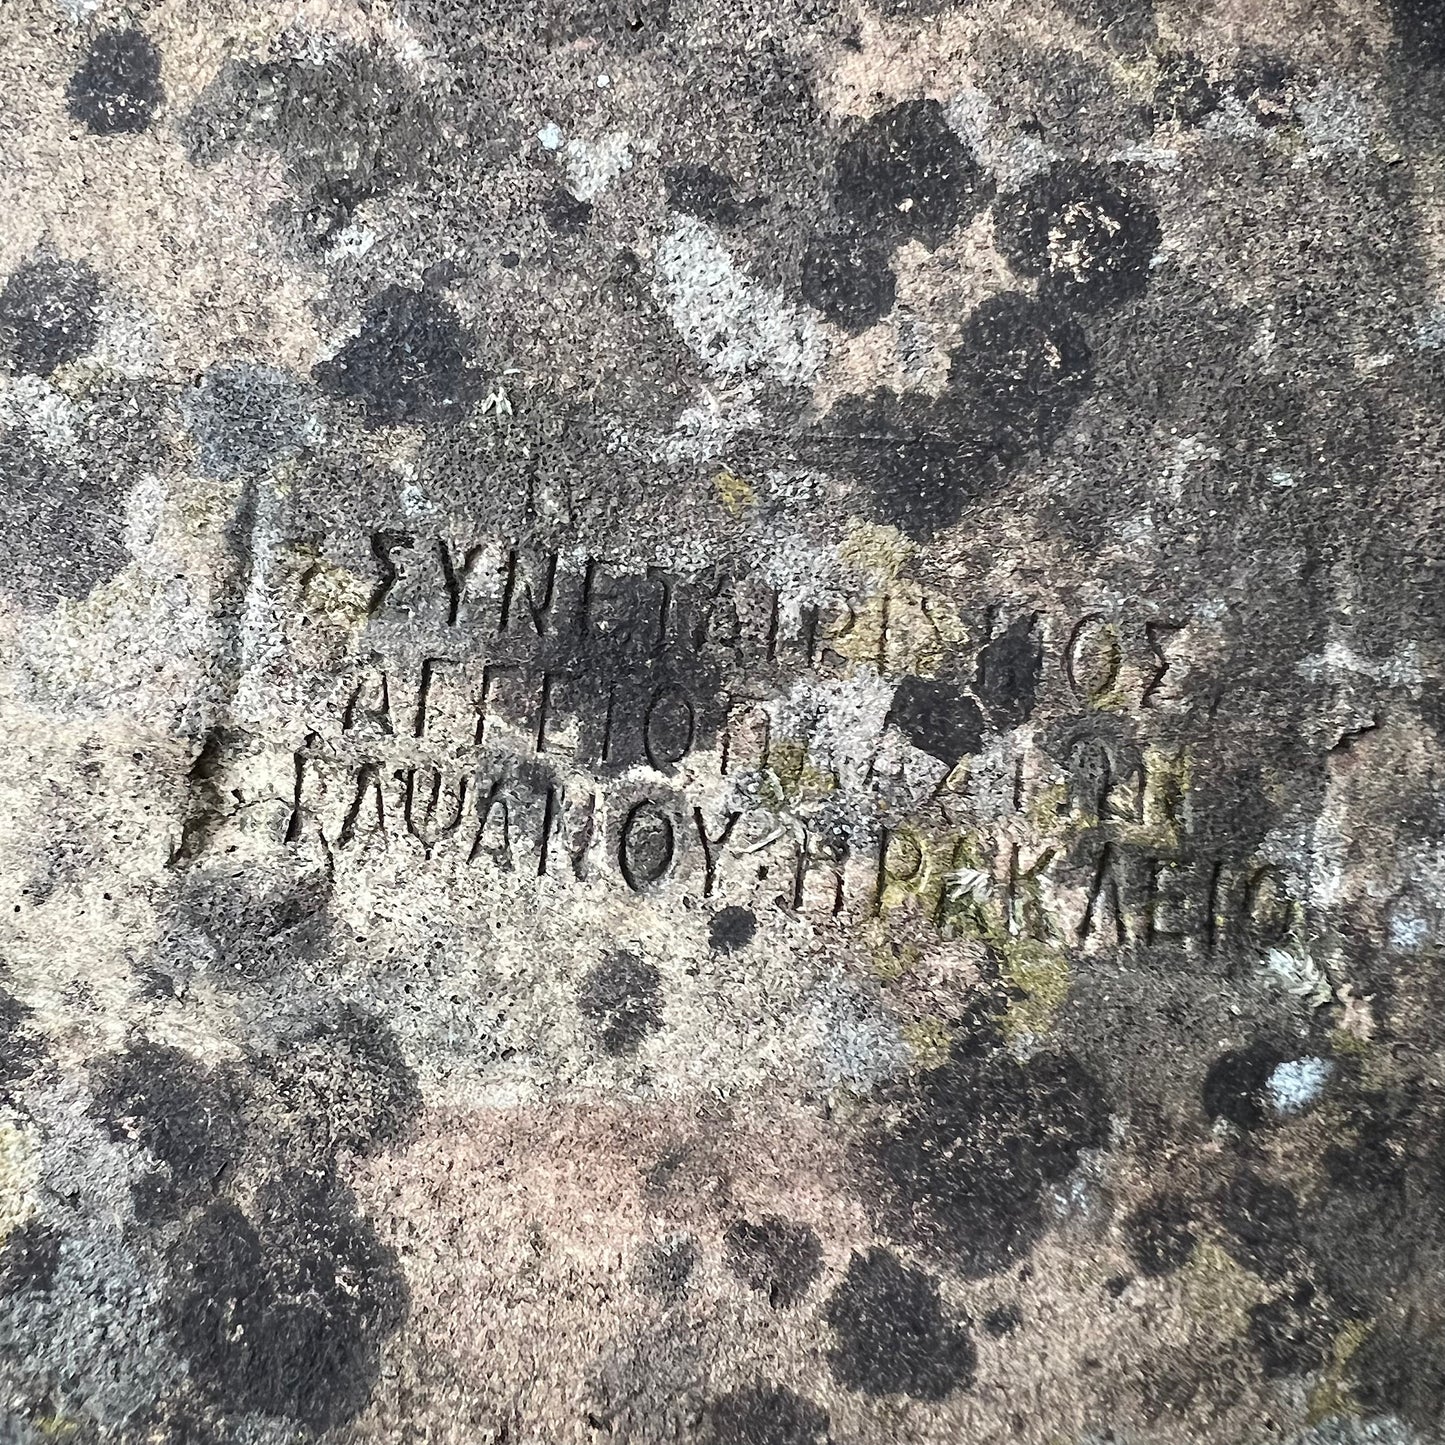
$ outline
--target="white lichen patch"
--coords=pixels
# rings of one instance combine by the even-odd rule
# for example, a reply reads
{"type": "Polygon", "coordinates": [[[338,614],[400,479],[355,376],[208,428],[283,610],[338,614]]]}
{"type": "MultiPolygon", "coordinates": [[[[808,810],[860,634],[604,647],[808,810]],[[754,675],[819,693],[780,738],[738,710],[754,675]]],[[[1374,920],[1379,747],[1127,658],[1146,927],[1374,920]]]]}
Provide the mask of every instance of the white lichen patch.
{"type": "Polygon", "coordinates": [[[718,375],[765,379],[793,385],[808,385],[816,375],[827,351],[819,328],[813,318],[740,269],[714,230],[702,222],[686,216],[676,218],[671,230],[660,240],[655,259],[655,292],[682,337],[708,370],[718,375]]]}
{"type": "Polygon", "coordinates": [[[612,131],[592,141],[577,136],[566,142],[562,152],[571,191],[580,200],[590,202],[633,166],[633,139],[627,131],[612,131]]]}
{"type": "Polygon", "coordinates": [[[1329,1061],[1311,1056],[1282,1062],[1273,1070],[1266,1082],[1266,1090],[1275,1111],[1287,1115],[1301,1112],[1317,1099],[1331,1075],[1333,1067],[1329,1061]]]}
{"type": "Polygon", "coordinates": [[[997,177],[1001,188],[1016,189],[1030,177],[1048,166],[1054,155],[1038,136],[1010,125],[995,101],[976,85],[966,84],[954,92],[945,105],[945,114],[950,125],[968,144],[985,168],[997,177]]]}
{"type": "Polygon", "coordinates": [[[0,430],[16,427],[26,428],[45,450],[53,454],[64,455],[75,446],[80,415],[76,405],[66,393],[41,377],[22,374],[0,380],[0,430]]]}
{"type": "Polygon", "coordinates": [[[825,1088],[865,1091],[898,1075],[906,1066],[910,1050],[896,1022],[868,1006],[853,986],[840,976],[825,982],[807,1016],[805,1033],[815,1065],[825,1088]]]}
{"type": "Polygon", "coordinates": [[[861,787],[877,751],[895,688],[873,672],[859,671],[844,680],[800,680],[779,707],[779,727],[782,734],[806,744],[809,765],[833,772],[843,786],[861,787]]]}
{"type": "Polygon", "coordinates": [[[15,1229],[26,1222],[34,1212],[37,1187],[41,1177],[40,1157],[29,1134],[12,1114],[0,1115],[0,1244],[15,1229]]]}
{"type": "Polygon", "coordinates": [[[1290,997],[1312,1009],[1322,1007],[1333,1000],[1333,989],[1326,975],[1307,953],[1291,951],[1283,948],[1272,948],[1267,952],[1261,965],[1261,973],[1264,979],[1290,997]]]}

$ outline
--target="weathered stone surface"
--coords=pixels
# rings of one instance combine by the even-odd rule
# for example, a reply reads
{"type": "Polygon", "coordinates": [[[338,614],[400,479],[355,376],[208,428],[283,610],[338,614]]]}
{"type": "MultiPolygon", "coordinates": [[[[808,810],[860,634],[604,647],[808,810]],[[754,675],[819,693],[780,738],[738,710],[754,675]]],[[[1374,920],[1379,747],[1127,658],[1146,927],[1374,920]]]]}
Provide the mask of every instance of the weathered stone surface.
{"type": "Polygon", "coordinates": [[[934,0],[483,4],[473,0],[4,0],[0,5],[0,918],[0,1440],[172,1445],[700,1441],[700,1445],[993,1441],[1413,1445],[1445,1439],[1445,825],[1440,460],[1445,411],[1445,19],[1426,0],[934,0]]]}

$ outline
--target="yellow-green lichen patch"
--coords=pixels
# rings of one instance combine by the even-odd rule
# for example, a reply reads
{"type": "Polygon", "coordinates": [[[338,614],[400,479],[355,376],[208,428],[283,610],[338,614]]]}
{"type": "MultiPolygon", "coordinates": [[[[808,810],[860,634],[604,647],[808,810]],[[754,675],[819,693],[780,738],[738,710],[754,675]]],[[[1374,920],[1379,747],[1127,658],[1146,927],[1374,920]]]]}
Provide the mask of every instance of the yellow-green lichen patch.
{"type": "Polygon", "coordinates": [[[815,767],[810,761],[807,743],[796,739],[782,738],[771,743],[767,752],[759,805],[771,811],[783,812],[798,804],[819,800],[836,791],[839,785],[837,775],[830,770],[815,767]]]}
{"type": "Polygon", "coordinates": [[[1024,815],[1031,829],[1038,835],[1051,836],[1057,833],[1068,806],[1068,785],[1064,782],[1056,782],[1036,789],[1028,799],[1025,806],[1024,815]]]}
{"type": "Polygon", "coordinates": [[[1047,1034],[1067,996],[1070,984],[1070,968],[1064,952],[1037,941],[1024,939],[1009,939],[1001,946],[1003,977],[1025,996],[1011,1000],[1004,1018],[1004,1032],[1010,1039],[1047,1034]]]}
{"type": "Polygon", "coordinates": [[[347,569],[318,560],[307,569],[302,582],[303,601],[308,612],[318,623],[339,631],[348,631],[361,626],[366,620],[370,599],[370,590],[363,580],[347,569]]]}
{"type": "Polygon", "coordinates": [[[1369,1321],[1351,1320],[1344,1324],[1333,1340],[1330,1362],[1310,1394],[1307,1406],[1306,1423],[1313,1426],[1332,1418],[1356,1416],[1360,1411],[1349,1382],[1352,1360],[1369,1333],[1369,1321]]]}
{"type": "Polygon", "coordinates": [[[927,1017],[915,1021],[903,1027],[902,1036],[918,1069],[925,1070],[938,1067],[947,1060],[953,1036],[953,1032],[946,1022],[936,1017],[927,1017]]]}
{"type": "Polygon", "coordinates": [[[911,674],[930,676],[937,672],[949,648],[967,637],[967,631],[952,600],[901,573],[916,549],[895,528],[854,522],[839,549],[840,558],[872,583],[868,596],[856,605],[852,626],[832,643],[834,651],[855,664],[872,666],[882,675],[893,677],[911,674]]]}
{"type": "Polygon", "coordinates": [[[896,527],[865,522],[855,518],[850,520],[848,533],[838,549],[840,558],[861,575],[878,584],[895,581],[917,549],[896,527]]]}
{"type": "Polygon", "coordinates": [[[1250,1320],[1249,1307],[1266,1301],[1268,1291],[1260,1280],[1241,1266],[1219,1246],[1210,1241],[1201,1241],[1178,1275],[1185,1306],[1194,1317],[1209,1324],[1220,1339],[1241,1338],[1247,1330],[1250,1320]]]}
{"type": "Polygon", "coordinates": [[[945,876],[935,865],[936,851],[935,840],[921,830],[906,826],[890,831],[884,843],[879,873],[880,883],[878,904],[879,912],[885,914],[909,905],[931,914],[944,894],[945,876]]]}
{"type": "Polygon", "coordinates": [[[732,517],[740,521],[756,506],[757,498],[756,491],[751,483],[724,465],[713,477],[713,484],[723,505],[732,517]]]}
{"type": "Polygon", "coordinates": [[[896,677],[912,674],[931,677],[940,669],[949,648],[967,637],[965,628],[951,600],[910,579],[900,579],[875,592],[857,607],[853,627],[833,644],[834,650],[854,664],[874,666],[883,676],[896,677]]]}
{"type": "Polygon", "coordinates": [[[82,1424],[75,1420],[56,1414],[39,1417],[34,1423],[39,1433],[47,1439],[63,1442],[76,1438],[82,1429],[82,1424]]]}
{"type": "Polygon", "coordinates": [[[867,949],[873,973],[882,982],[892,982],[900,978],[916,965],[920,957],[920,950],[917,946],[894,938],[884,918],[877,918],[867,921],[859,930],[858,935],[867,949]]]}

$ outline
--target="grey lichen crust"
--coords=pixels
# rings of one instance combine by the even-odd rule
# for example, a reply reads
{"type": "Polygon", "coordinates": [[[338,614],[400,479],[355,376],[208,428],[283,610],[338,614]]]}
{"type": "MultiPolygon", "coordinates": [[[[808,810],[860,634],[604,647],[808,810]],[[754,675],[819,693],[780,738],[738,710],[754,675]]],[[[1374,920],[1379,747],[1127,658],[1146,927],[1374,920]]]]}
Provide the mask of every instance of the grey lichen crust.
{"type": "Polygon", "coordinates": [[[1445,1439],[1445,705],[1440,463],[1445,407],[1445,10],[1430,0],[640,0],[626,5],[545,0],[4,0],[0,5],[0,919],[0,1441],[111,1445],[619,1442],[1420,1445],[1445,1439]]]}

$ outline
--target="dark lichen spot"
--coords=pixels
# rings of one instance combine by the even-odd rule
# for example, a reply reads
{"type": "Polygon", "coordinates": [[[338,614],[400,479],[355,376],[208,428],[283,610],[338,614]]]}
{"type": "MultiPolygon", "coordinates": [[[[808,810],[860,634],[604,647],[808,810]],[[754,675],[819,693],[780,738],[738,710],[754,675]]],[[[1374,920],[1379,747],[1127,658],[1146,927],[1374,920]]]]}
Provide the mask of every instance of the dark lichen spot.
{"type": "Polygon", "coordinates": [[[256,983],[271,980],[323,955],[330,933],[330,883],[322,876],[303,878],[289,886],[276,886],[261,892],[244,877],[198,872],[188,876],[182,896],[181,913],[190,926],[200,932],[214,951],[217,969],[239,980],[256,983]]]}
{"type": "Polygon", "coordinates": [[[167,1313],[170,1330],[199,1387],[226,1409],[295,1419],[319,1432],[352,1417],[365,1405],[376,1378],[380,1340],[400,1323],[405,1307],[405,1286],[395,1259],[357,1215],[351,1193],[329,1172],[284,1171],[263,1190],[254,1220],[230,1202],[216,1201],[189,1222],[170,1252],[174,1286],[167,1313]]]}
{"type": "Polygon", "coordinates": [[[1032,712],[1043,663],[1042,641],[1033,615],[1018,619],[986,645],[979,653],[975,689],[996,725],[1003,727],[1015,726],[1026,720],[1032,712]]]}
{"type": "MultiPolygon", "coordinates": [[[[869,8],[886,16],[922,18],[948,13],[961,7],[965,0],[869,0],[869,8]]],[[[858,48],[862,43],[855,32],[846,37],[843,43],[851,48],[858,48]]]]}
{"type": "Polygon", "coordinates": [[[180,997],[175,979],[168,973],[155,967],[143,967],[137,974],[140,991],[140,997],[148,1001],[158,1000],[175,1001],[180,997]]]}
{"type": "Polygon", "coordinates": [[[1402,1195],[1407,1185],[1409,1164],[1415,1151],[1410,1146],[1410,1136],[1417,1124],[1418,1099],[1413,1088],[1395,1094],[1370,1089],[1347,1103],[1345,1136],[1331,1143],[1323,1156],[1326,1174],[1332,1188],[1370,1195],[1381,1202],[1402,1195]]]}
{"type": "Polygon", "coordinates": [[[580,235],[586,231],[593,215],[593,204],[576,196],[568,189],[558,186],[550,192],[543,204],[543,216],[550,229],[559,236],[572,237],[580,235]]]}
{"type": "Polygon", "coordinates": [[[376,185],[343,177],[325,177],[316,181],[295,210],[302,239],[310,250],[319,251],[329,248],[355,220],[358,207],[377,194],[376,185]]]}
{"type": "Polygon", "coordinates": [[[712,951],[726,954],[735,952],[749,944],[756,933],[757,920],[751,909],[738,905],[730,905],[718,911],[709,921],[709,946],[712,951]]]}
{"type": "Polygon", "coordinates": [[[828,1445],[829,1418],[826,1412],[808,1400],[787,1389],[762,1382],[720,1397],[709,1405],[703,1439],[710,1445],[828,1445]]]}
{"type": "MultiPolygon", "coordinates": [[[[1279,806],[1270,798],[1270,788],[1257,760],[1251,760],[1215,773],[1208,787],[1195,787],[1191,797],[1191,834],[1198,848],[1219,850],[1258,845],[1279,817],[1279,806]]],[[[1258,943],[1264,947],[1266,939],[1259,936],[1258,943]]],[[[1286,1056],[1275,1055],[1277,1063],[1286,1056]]],[[[1267,915],[1278,910],[1261,910],[1267,915]]]]}
{"type": "Polygon", "coordinates": [[[972,312],[963,325],[961,344],[951,352],[949,386],[957,396],[973,403],[996,436],[996,448],[1002,453],[1052,442],[1091,385],[1093,372],[1091,352],[1083,332],[1072,316],[1058,304],[1011,291],[987,299],[972,312]]]}
{"type": "Polygon", "coordinates": [[[1182,1199],[1170,1194],[1160,1194],[1131,1213],[1124,1222],[1124,1231],[1131,1255],[1143,1276],[1158,1278],[1171,1273],[1186,1263],[1193,1253],[1197,1242],[1190,1209],[1182,1199]]]}
{"type": "Polygon", "coordinates": [[[1056,439],[1093,380],[1092,354],[1080,326],[1057,300],[1008,292],[982,303],[965,321],[960,345],[952,351],[948,389],[939,397],[885,388],[842,398],[829,413],[828,461],[852,472],[869,489],[876,514],[909,536],[923,541],[957,522],[968,504],[998,490],[1031,448],[1046,450],[1056,439]]]}
{"type": "Polygon", "coordinates": [[[791,1222],[774,1215],[767,1215],[755,1222],[739,1219],[729,1226],[724,1236],[724,1260],[734,1276],[754,1291],[766,1296],[774,1308],[789,1307],[805,1294],[822,1269],[822,1248],[816,1232],[805,1224],[791,1222]]]}
{"type": "Polygon", "coordinates": [[[693,1139],[670,1146],[651,1164],[640,1170],[645,1195],[649,1203],[673,1212],[685,1205],[692,1208],[704,1203],[708,1209],[731,1212],[730,1166],[711,1149],[693,1139]]]}
{"type": "Polygon", "coordinates": [[[948,1063],[922,1075],[896,1122],[875,1137],[871,1146],[882,1177],[885,1222],[922,1244],[941,1251],[963,1275],[977,1277],[995,1273],[1024,1256],[1044,1231],[1043,1190],[1071,1173],[1082,1149],[1101,1147],[1107,1140],[1108,1112],[1099,1085],[1077,1060],[1067,1054],[1038,1053],[1021,1062],[1001,1047],[991,1031],[982,1040],[967,1036],[955,1041],[948,1063]]]}
{"type": "Polygon", "coordinates": [[[44,1294],[50,1292],[60,1260],[61,1236],[53,1227],[42,1220],[31,1219],[11,1230],[0,1249],[0,1295],[27,1293],[44,1294]]]}
{"type": "Polygon", "coordinates": [[[345,1008],[332,1018],[315,1025],[306,1035],[255,1065],[271,1084],[273,1123],[321,1158],[343,1149],[358,1155],[370,1155],[403,1139],[421,1109],[421,1094],[415,1073],[406,1062],[395,1035],[385,1021],[354,1008],[345,1008]]]}
{"type": "Polygon", "coordinates": [[[863,434],[868,445],[863,467],[880,518],[915,539],[924,541],[958,521],[966,494],[967,465],[952,441],[937,432],[921,429],[915,432],[863,434]]]}
{"type": "Polygon", "coordinates": [[[439,123],[426,99],[418,93],[407,70],[383,47],[335,42],[320,59],[309,47],[265,61],[228,59],[181,127],[193,160],[207,165],[244,143],[274,149],[284,160],[294,199],[275,208],[274,217],[296,231],[303,246],[310,250],[331,246],[365,202],[388,193],[400,183],[439,165],[439,123]]]}
{"type": "Polygon", "coordinates": [[[0,510],[0,547],[8,561],[0,586],[29,607],[49,607],[64,599],[83,599],[101,581],[114,575],[129,559],[125,544],[122,488],[127,478],[114,457],[92,452],[76,458],[57,456],[27,427],[0,430],[0,475],[4,480],[5,508],[0,510]]]}
{"type": "Polygon", "coordinates": [[[201,1406],[178,1402],[173,1395],[149,1406],[131,1418],[127,1425],[145,1445],[232,1445],[236,1437],[224,1422],[205,1417],[210,1413],[201,1406]]]}
{"type": "Polygon", "coordinates": [[[873,1248],[865,1255],[853,1254],[845,1279],[828,1299],[823,1315],[837,1337],[828,1359],[835,1378],[846,1387],[874,1396],[903,1393],[924,1400],[938,1400],[973,1383],[977,1354],[966,1328],[945,1321],[936,1281],[922,1271],[902,1265],[888,1250],[873,1248]]]}
{"type": "Polygon", "coordinates": [[[670,20],[671,0],[585,0],[581,5],[566,8],[562,33],[571,37],[590,36],[619,50],[629,52],[647,49],[659,43],[666,32],[670,20]]]}
{"type": "Polygon", "coordinates": [[[227,1070],[209,1068],[179,1049],[144,1041],[98,1064],[94,1074],[94,1110],[114,1139],[137,1143],[167,1167],[173,1196],[178,1204],[197,1202],[214,1188],[241,1148],[245,1133],[241,1089],[227,1070]]]}
{"type": "Polygon", "coordinates": [[[732,178],[706,164],[683,164],[669,167],[663,175],[669,209],[723,227],[734,225],[743,217],[744,209],[736,199],[732,178]]]}
{"type": "Polygon", "coordinates": [[[1445,62],[1445,8],[1440,5],[1439,0],[1389,0],[1389,11],[1395,35],[1403,51],[1410,59],[1429,65],[1435,65],[1445,62]]]}
{"type": "Polygon", "coordinates": [[[977,702],[955,685],[944,680],[908,676],[901,681],[895,693],[887,721],[899,729],[915,747],[953,767],[962,757],[977,753],[981,748],[985,723],[977,702]]]}
{"type": "Polygon", "coordinates": [[[1264,1042],[1257,1042],[1244,1049],[1226,1052],[1218,1057],[1207,1072],[1203,1087],[1203,1103],[1206,1114],[1212,1119],[1223,1118],[1245,1129],[1257,1128],[1269,1117],[1267,1086],[1273,1071],[1287,1057],[1273,1046],[1264,1042]]]}
{"type": "Polygon", "coordinates": [[[24,1026],[32,1011],[8,993],[0,990],[0,1104],[13,1099],[13,1088],[27,1077],[41,1057],[43,1048],[41,1040],[26,1033],[24,1026]]]}
{"type": "Polygon", "coordinates": [[[290,375],[275,368],[238,363],[211,366],[199,383],[181,401],[182,417],[195,440],[200,471],[219,479],[264,469],[299,452],[305,441],[308,417],[303,388],[290,375]]]}
{"type": "Polygon", "coordinates": [[[1259,125],[1270,128],[1288,123],[1294,116],[1294,102],[1290,91],[1294,72],[1292,64],[1282,56],[1258,52],[1243,59],[1232,80],[1230,88],[1259,125]]]}
{"type": "Polygon", "coordinates": [[[1202,61],[1197,56],[1169,54],[1160,58],[1160,70],[1154,93],[1154,107],[1157,118],[1182,126],[1195,126],[1220,107],[1221,99],[1218,89],[1212,84],[1202,61]]]}
{"type": "Polygon", "coordinates": [[[1085,163],[1059,162],[1029,180],[1020,190],[1000,198],[995,208],[995,241],[1011,265],[1022,274],[1039,277],[1042,290],[1076,307],[1097,307],[1119,302],[1145,290],[1151,261],[1163,236],[1157,214],[1147,203],[1117,188],[1101,168],[1085,163]]]}
{"type": "Polygon", "coordinates": [[[914,539],[925,540],[958,521],[966,503],[994,491],[1004,476],[1004,463],[1012,458],[1001,453],[998,434],[990,431],[990,419],[971,413],[966,402],[950,395],[939,400],[914,392],[897,393],[883,387],[871,393],[842,397],[829,414],[830,429],[822,449],[827,462],[852,472],[870,493],[874,514],[914,539]]]}
{"type": "Polygon", "coordinates": [[[313,378],[326,394],[360,400],[368,428],[458,419],[472,396],[472,376],[466,361],[468,338],[453,307],[427,291],[413,291],[393,284],[367,305],[359,335],[347,343],[335,357],[314,367],[313,378]]]}
{"type": "Polygon", "coordinates": [[[1266,1378],[1308,1374],[1321,1368],[1329,1358],[1336,1329],[1329,1316],[1320,1306],[1314,1285],[1302,1280],[1293,1290],[1251,1307],[1248,1337],[1266,1378]]]}
{"type": "Polygon", "coordinates": [[[0,293],[0,349],[10,369],[48,377],[60,366],[75,360],[93,349],[98,329],[96,308],[99,292],[98,278],[88,264],[41,256],[25,262],[11,274],[0,293]]]}
{"type": "Polygon", "coordinates": [[[1285,1277],[1300,1259],[1301,1227],[1299,1203],[1295,1194],[1287,1186],[1262,1179],[1248,1169],[1240,1171],[1216,1196],[1217,1217],[1224,1230],[1223,1246],[1240,1264],[1263,1277],[1277,1279],[1285,1277]]]}
{"type": "Polygon", "coordinates": [[[962,223],[972,217],[987,201],[990,190],[981,168],[964,142],[948,125],[941,105],[933,99],[905,100],[869,119],[840,147],[836,169],[836,202],[839,212],[886,241],[916,238],[930,250],[935,249],[962,223]]]}
{"type": "Polygon", "coordinates": [[[103,31],[94,38],[85,62],[72,77],[67,88],[70,116],[98,135],[141,132],[147,129],[164,96],[160,81],[160,55],[154,43],[143,33],[135,29],[103,31]]]}
{"type": "Polygon", "coordinates": [[[1350,1361],[1357,1399],[1368,1413],[1395,1415],[1433,1436],[1445,1418],[1445,1358],[1440,1351],[1441,1320],[1416,1308],[1397,1308],[1375,1323],[1350,1361]]]}
{"type": "Polygon", "coordinates": [[[1112,48],[1121,51],[1136,49],[1152,40],[1156,32],[1155,7],[1154,0],[1059,0],[1064,10],[1078,22],[1097,31],[1101,39],[1112,48]]]}
{"type": "Polygon", "coordinates": [[[152,1226],[163,1225],[177,1219],[201,1194],[195,1190],[189,1193],[180,1186],[169,1171],[163,1168],[152,1170],[135,1178],[131,1185],[132,1206],[137,1220],[142,1224],[152,1226]]]}
{"type": "Polygon", "coordinates": [[[700,1257],[696,1242],[688,1236],[673,1240],[657,1243],[649,1243],[644,1246],[635,1271],[635,1276],[639,1284],[650,1293],[667,1302],[674,1302],[682,1298],[686,1291],[693,1271],[700,1257]]]}
{"type": "Polygon", "coordinates": [[[619,950],[588,973],[577,992],[580,1012],[597,1028],[600,1046],[608,1054],[616,1056],[634,1053],[647,1035],[661,1028],[661,978],[655,965],[619,950]]]}
{"type": "Polygon", "coordinates": [[[1022,1313],[1016,1305],[1008,1304],[994,1307],[984,1316],[983,1327],[988,1334],[995,1338],[1001,1338],[1014,1332],[1022,1324],[1022,1313]]]}
{"type": "Polygon", "coordinates": [[[882,247],[868,240],[848,235],[815,235],[809,242],[802,258],[800,283],[803,299],[828,319],[853,334],[866,330],[894,308],[897,281],[882,247]]]}

